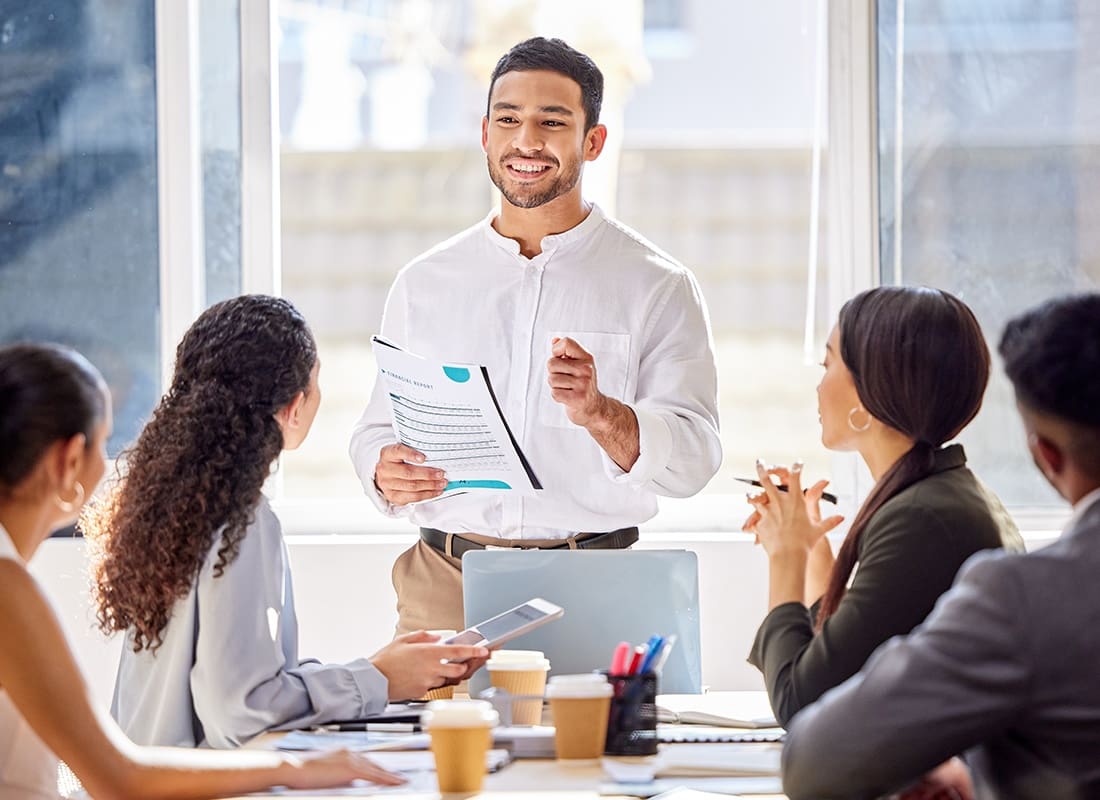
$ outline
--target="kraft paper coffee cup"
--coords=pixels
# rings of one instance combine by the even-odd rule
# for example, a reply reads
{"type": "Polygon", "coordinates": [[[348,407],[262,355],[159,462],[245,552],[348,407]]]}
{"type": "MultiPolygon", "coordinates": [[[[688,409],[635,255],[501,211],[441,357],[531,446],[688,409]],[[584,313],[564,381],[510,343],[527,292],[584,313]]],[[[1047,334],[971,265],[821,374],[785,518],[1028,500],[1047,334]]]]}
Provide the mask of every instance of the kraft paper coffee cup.
{"type": "Polygon", "coordinates": [[[499,722],[498,714],[487,701],[473,700],[437,700],[429,703],[420,721],[430,735],[432,752],[435,760],[438,783],[440,792],[480,792],[486,770],[486,756],[491,744],[492,730],[499,722]]]}
{"type": "MultiPolygon", "coordinates": [[[[446,699],[453,699],[455,691],[455,685],[448,685],[429,690],[424,696],[418,699],[428,701],[446,699]]],[[[428,633],[439,636],[441,642],[458,634],[455,630],[449,630],[441,629],[439,630],[429,630],[428,633]]]]}
{"type": "Polygon", "coordinates": [[[489,671],[491,685],[505,690],[514,697],[526,697],[531,699],[520,699],[512,701],[512,725],[536,725],[541,722],[542,710],[542,699],[550,664],[541,651],[513,650],[499,650],[494,652],[486,665],[489,671]]]}
{"type": "Polygon", "coordinates": [[[546,690],[555,727],[555,749],[558,759],[595,759],[600,757],[604,752],[612,689],[604,675],[592,673],[588,674],[555,676],[551,678],[546,690]]]}

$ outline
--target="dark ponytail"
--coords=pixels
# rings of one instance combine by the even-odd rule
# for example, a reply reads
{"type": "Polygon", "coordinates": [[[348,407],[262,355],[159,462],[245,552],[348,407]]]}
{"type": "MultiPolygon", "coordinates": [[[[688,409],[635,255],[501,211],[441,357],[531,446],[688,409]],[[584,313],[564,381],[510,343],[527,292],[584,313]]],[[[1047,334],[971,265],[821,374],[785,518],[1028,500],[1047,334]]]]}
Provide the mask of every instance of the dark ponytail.
{"type": "Polygon", "coordinates": [[[859,510],[839,552],[817,615],[818,628],[838,608],[858,558],[861,536],[871,518],[892,497],[932,473],[938,448],[955,437],[978,414],[990,372],[990,355],[980,327],[970,308],[948,292],[929,288],[891,286],[864,291],[844,304],[839,315],[840,356],[853,378],[861,403],[874,418],[914,440],[916,444],[883,474],[859,510]]]}
{"type": "Polygon", "coordinates": [[[84,434],[90,446],[95,427],[103,421],[106,410],[106,385],[97,370],[80,353],[61,346],[48,344],[16,344],[0,348],[0,497],[5,497],[26,479],[47,449],[55,442],[84,434]]]}

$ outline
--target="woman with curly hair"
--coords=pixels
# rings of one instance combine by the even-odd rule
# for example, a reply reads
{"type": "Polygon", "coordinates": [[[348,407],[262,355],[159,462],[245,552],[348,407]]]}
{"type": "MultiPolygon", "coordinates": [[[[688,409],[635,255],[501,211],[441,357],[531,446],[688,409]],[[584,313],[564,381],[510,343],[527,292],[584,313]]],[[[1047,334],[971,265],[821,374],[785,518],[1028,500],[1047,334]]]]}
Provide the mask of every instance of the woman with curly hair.
{"type": "Polygon", "coordinates": [[[51,531],[71,523],[105,471],[105,444],[111,429],[110,399],[100,373],[78,353],[56,346],[24,344],[0,348],[0,643],[0,797],[58,798],[58,759],[62,757],[92,796],[119,798],[208,798],[255,791],[278,785],[309,789],[346,784],[357,777],[391,785],[402,780],[357,755],[340,752],[306,760],[276,753],[195,753],[133,747],[114,722],[96,708],[54,611],[26,565],[51,531]]]}
{"type": "Polygon", "coordinates": [[[320,402],[317,349],[306,322],[289,302],[273,297],[252,294],[221,302],[199,316],[178,346],[172,384],[127,457],[126,474],[109,498],[88,514],[81,525],[98,550],[94,570],[100,628],[106,632],[125,631],[126,639],[118,671],[112,713],[133,740],[146,744],[234,747],[265,730],[362,717],[382,710],[388,700],[422,696],[428,689],[466,677],[487,653],[483,648],[443,645],[424,631],[399,637],[371,657],[344,664],[323,664],[297,657],[298,632],[287,552],[278,520],[261,490],[282,450],[297,448],[307,436],[320,402]]]}

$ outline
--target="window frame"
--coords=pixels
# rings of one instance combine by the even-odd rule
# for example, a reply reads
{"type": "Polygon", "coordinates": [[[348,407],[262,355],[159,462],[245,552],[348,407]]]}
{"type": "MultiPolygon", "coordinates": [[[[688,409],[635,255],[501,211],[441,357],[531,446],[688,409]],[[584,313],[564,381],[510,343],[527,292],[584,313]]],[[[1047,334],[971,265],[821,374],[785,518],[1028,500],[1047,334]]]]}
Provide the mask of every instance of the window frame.
{"type": "MultiPolygon", "coordinates": [[[[829,217],[829,314],[835,320],[844,301],[857,292],[882,284],[879,202],[878,48],[877,3],[829,3],[829,155],[830,181],[828,201],[829,217]]],[[[1071,509],[1004,503],[1027,541],[1046,542],[1063,529],[1070,517],[1071,509]]],[[[834,455],[834,485],[842,497],[865,497],[873,484],[870,474],[854,455],[838,454],[834,455]]],[[[895,254],[891,267],[895,277],[900,278],[900,264],[895,254]]]]}

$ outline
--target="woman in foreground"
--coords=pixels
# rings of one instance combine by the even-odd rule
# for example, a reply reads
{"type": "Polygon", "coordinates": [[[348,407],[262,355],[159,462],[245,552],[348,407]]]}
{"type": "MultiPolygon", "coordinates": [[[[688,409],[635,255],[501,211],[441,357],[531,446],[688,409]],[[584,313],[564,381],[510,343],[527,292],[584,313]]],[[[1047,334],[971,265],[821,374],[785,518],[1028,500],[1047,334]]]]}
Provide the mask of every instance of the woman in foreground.
{"type": "Polygon", "coordinates": [[[135,747],[105,714],[96,709],[54,612],[26,564],[52,531],[72,522],[105,471],[104,447],[111,428],[110,400],[104,382],[94,367],[74,351],[52,346],[17,345],[0,348],[0,642],[0,798],[57,798],[57,759],[62,758],[95,798],[201,798],[256,791],[277,785],[299,788],[319,788],[344,784],[358,778],[391,785],[402,781],[360,756],[340,752],[308,760],[274,752],[207,753],[135,747]]]}

